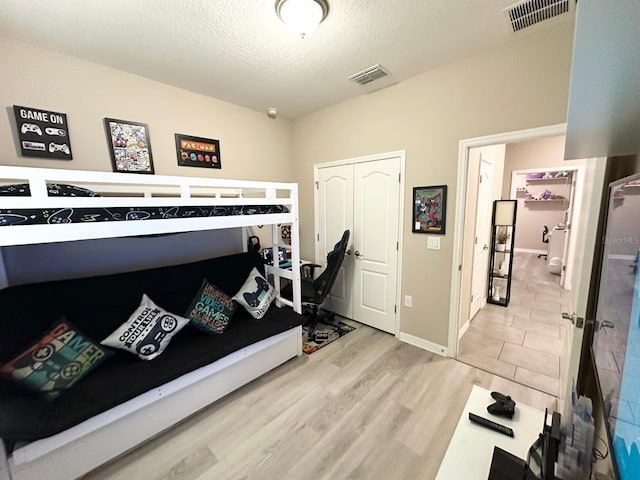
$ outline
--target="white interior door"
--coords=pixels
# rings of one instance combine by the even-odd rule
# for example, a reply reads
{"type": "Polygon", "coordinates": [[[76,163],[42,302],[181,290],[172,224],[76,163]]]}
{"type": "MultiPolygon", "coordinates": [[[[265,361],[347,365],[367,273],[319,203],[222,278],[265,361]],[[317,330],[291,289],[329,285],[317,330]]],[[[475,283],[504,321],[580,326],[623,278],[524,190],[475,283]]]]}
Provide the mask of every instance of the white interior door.
{"type": "MultiPolygon", "coordinates": [[[[341,238],[344,231],[348,229],[351,233],[349,249],[353,250],[351,246],[353,242],[353,164],[318,169],[318,257],[315,262],[325,267],[327,254],[341,238]]],[[[353,290],[353,264],[352,255],[346,255],[331,292],[325,302],[329,309],[347,318],[353,318],[352,298],[353,290]]]]}
{"type": "Polygon", "coordinates": [[[400,163],[397,158],[354,164],[354,239],[353,244],[354,294],[353,319],[390,333],[396,334],[395,308],[397,279],[399,203],[400,199],[400,163]]]}
{"type": "Polygon", "coordinates": [[[473,318],[478,311],[486,302],[486,292],[488,261],[490,225],[490,214],[492,194],[493,174],[493,165],[489,162],[481,158],[479,173],[479,180],[477,200],[474,253],[472,278],[471,285],[471,303],[468,321],[473,318]]]}
{"type": "Polygon", "coordinates": [[[568,210],[565,213],[564,224],[565,222],[565,229],[563,254],[560,284],[561,287],[566,288],[567,280],[566,276],[568,259],[570,254],[570,239],[573,220],[575,198],[576,196],[576,189],[577,177],[580,173],[577,171],[572,171],[568,210]]]}
{"type": "MultiPolygon", "coordinates": [[[[560,395],[558,404],[560,409],[569,407],[571,391],[577,377],[581,353],[583,335],[584,331],[579,319],[586,319],[587,306],[589,295],[589,288],[596,241],[597,227],[605,176],[606,158],[588,159],[585,167],[583,187],[583,193],[580,198],[574,199],[581,202],[580,209],[581,213],[584,217],[584,221],[580,221],[574,233],[576,237],[575,265],[572,272],[572,287],[568,315],[573,316],[575,323],[571,323],[567,320],[562,325],[564,344],[564,350],[561,360],[560,395]]],[[[567,418],[566,409],[562,417],[567,418]]]]}

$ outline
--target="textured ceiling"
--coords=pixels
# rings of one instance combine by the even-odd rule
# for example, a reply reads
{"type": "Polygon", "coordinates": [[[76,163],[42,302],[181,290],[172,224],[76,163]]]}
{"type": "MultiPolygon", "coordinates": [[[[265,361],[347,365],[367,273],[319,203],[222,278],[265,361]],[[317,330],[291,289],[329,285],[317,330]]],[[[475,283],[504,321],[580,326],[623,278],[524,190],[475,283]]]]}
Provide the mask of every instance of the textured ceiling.
{"type": "Polygon", "coordinates": [[[328,17],[313,34],[303,40],[288,32],[275,14],[275,0],[29,0],[0,0],[0,35],[58,51],[257,110],[266,111],[267,107],[277,107],[284,118],[295,118],[473,54],[497,43],[513,40],[529,33],[510,34],[501,10],[515,0],[329,0],[330,10],[328,17]],[[363,87],[347,80],[348,76],[376,63],[382,64],[392,75],[363,87]]]}

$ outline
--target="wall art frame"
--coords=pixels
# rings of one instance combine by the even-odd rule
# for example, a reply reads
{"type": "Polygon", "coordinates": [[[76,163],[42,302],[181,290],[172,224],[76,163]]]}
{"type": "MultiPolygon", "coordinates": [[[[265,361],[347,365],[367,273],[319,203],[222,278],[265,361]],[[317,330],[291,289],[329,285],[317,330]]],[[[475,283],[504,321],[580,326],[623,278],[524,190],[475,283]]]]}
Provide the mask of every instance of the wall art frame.
{"type": "Polygon", "coordinates": [[[182,166],[208,168],[221,169],[220,146],[219,140],[180,134],[176,133],[175,138],[176,149],[178,165],[182,166]]]}
{"type": "Polygon", "coordinates": [[[104,119],[108,144],[111,157],[113,172],[125,173],[154,174],[154,168],[149,133],[148,125],[144,123],[108,118],[104,119]]]}
{"type": "Polygon", "coordinates": [[[447,185],[438,185],[436,186],[422,186],[413,188],[412,205],[412,233],[438,234],[444,235],[446,232],[446,215],[447,185]]]}

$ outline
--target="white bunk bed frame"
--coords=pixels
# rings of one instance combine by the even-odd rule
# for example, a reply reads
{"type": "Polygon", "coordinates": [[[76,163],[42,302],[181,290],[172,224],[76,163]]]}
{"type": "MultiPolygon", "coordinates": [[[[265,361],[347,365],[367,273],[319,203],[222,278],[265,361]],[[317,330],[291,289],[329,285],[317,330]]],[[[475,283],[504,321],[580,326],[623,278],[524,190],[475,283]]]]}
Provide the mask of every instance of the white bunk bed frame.
{"type": "MultiPolygon", "coordinates": [[[[110,207],[223,206],[248,205],[285,205],[290,211],[286,213],[133,221],[39,225],[16,225],[0,227],[0,246],[20,245],[242,227],[243,251],[247,249],[247,226],[272,225],[273,265],[266,265],[268,275],[273,275],[278,304],[292,306],[296,312],[301,313],[298,207],[298,184],[168,176],[131,174],[0,166],[0,183],[5,184],[29,183],[31,197],[0,197],[0,208],[5,209],[110,207]],[[60,183],[81,186],[110,196],[98,197],[48,197],[46,183],[60,183]],[[278,265],[279,224],[291,224],[291,269],[281,269],[278,265]],[[293,284],[293,302],[280,297],[280,278],[289,279],[293,284]]],[[[0,438],[0,480],[30,480],[44,478],[51,480],[68,480],[80,476],[155,436],[227,394],[292,358],[302,354],[302,328],[295,328],[258,342],[110,409],[58,434],[18,446],[8,455],[0,438]]]]}

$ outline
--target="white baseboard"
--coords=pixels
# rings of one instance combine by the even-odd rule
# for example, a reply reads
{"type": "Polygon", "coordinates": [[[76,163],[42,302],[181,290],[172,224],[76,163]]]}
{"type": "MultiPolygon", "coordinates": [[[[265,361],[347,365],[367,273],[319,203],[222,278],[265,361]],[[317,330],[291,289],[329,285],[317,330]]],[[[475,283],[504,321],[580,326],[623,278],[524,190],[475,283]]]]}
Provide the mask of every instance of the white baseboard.
{"type": "Polygon", "coordinates": [[[402,332],[398,332],[397,338],[401,341],[423,349],[436,354],[443,356],[448,356],[448,351],[447,347],[440,345],[434,343],[424,339],[402,332]]]}
{"type": "Polygon", "coordinates": [[[534,249],[520,248],[515,248],[514,251],[516,253],[523,253],[542,254],[548,254],[547,250],[534,249]]]}
{"type": "Polygon", "coordinates": [[[466,332],[470,326],[471,322],[471,320],[468,320],[461,328],[458,334],[458,339],[459,341],[466,332]]]}

